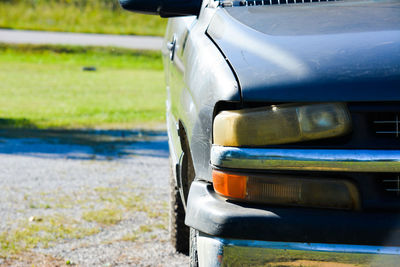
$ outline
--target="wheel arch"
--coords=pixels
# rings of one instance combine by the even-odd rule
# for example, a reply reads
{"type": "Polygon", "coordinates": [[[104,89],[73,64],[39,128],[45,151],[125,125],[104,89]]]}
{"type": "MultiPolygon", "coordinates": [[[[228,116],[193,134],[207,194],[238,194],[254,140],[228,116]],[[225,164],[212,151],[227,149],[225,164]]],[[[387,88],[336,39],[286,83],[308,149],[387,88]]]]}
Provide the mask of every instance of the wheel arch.
{"type": "Polygon", "coordinates": [[[178,186],[180,186],[181,195],[186,208],[186,203],[191,183],[195,180],[195,171],[193,161],[192,152],[190,148],[190,144],[188,136],[187,131],[182,120],[179,120],[178,125],[178,133],[182,150],[183,152],[180,160],[179,161],[179,174],[177,177],[178,186]]]}

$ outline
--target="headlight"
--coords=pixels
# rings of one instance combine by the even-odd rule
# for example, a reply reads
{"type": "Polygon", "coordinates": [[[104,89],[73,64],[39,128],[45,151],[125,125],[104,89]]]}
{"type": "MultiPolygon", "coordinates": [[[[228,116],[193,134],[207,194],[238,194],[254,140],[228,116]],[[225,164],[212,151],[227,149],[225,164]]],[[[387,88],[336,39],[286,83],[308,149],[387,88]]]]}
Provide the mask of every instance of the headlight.
{"type": "Polygon", "coordinates": [[[334,137],[346,134],[351,130],[351,119],[348,111],[346,105],[338,103],[297,105],[288,104],[282,105],[248,109],[228,111],[222,111],[215,117],[213,134],[214,140],[214,144],[224,146],[255,146],[290,143],[316,139],[334,137]]]}

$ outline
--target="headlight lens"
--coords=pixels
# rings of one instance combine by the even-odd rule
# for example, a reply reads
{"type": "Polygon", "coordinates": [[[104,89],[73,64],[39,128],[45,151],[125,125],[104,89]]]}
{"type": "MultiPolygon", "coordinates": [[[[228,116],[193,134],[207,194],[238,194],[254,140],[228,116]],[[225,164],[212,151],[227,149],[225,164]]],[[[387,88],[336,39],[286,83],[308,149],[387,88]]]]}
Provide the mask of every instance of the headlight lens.
{"type": "Polygon", "coordinates": [[[339,103],[329,103],[325,104],[295,105],[290,104],[266,107],[231,111],[222,111],[215,117],[214,124],[214,144],[224,146],[255,146],[290,143],[316,139],[334,137],[346,134],[351,130],[351,119],[348,111],[346,105],[339,103]]]}

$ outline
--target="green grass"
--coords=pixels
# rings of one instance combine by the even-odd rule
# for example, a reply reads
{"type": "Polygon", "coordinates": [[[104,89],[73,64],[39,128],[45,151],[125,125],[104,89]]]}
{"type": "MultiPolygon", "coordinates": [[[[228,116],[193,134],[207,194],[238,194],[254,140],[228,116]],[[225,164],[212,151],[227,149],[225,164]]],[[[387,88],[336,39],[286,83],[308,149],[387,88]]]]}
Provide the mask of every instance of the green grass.
{"type": "Polygon", "coordinates": [[[35,30],[75,32],[96,33],[121,34],[150,35],[156,35],[160,36],[164,34],[166,20],[155,16],[143,15],[125,11],[120,8],[117,0],[108,1],[104,0],[93,1],[85,0],[80,1],[72,0],[26,0],[22,1],[12,0],[0,0],[0,28],[5,28],[35,30]]]}
{"type": "Polygon", "coordinates": [[[82,217],[85,220],[89,222],[95,222],[102,225],[113,225],[119,223],[122,219],[122,211],[114,207],[110,207],[108,208],[104,208],[100,210],[89,211],[84,213],[82,217]]]}
{"type": "Polygon", "coordinates": [[[121,241],[132,242],[133,242],[137,241],[139,237],[138,236],[136,233],[129,233],[122,237],[121,241]]]}
{"type": "Polygon", "coordinates": [[[165,101],[164,76],[162,70],[161,56],[157,53],[125,50],[120,49],[67,47],[59,46],[54,47],[42,46],[16,46],[0,45],[0,122],[1,127],[23,127],[44,128],[51,127],[74,128],[92,127],[113,128],[128,128],[145,124],[157,124],[164,121],[165,101]],[[83,66],[95,66],[98,71],[82,71],[83,66]]]}

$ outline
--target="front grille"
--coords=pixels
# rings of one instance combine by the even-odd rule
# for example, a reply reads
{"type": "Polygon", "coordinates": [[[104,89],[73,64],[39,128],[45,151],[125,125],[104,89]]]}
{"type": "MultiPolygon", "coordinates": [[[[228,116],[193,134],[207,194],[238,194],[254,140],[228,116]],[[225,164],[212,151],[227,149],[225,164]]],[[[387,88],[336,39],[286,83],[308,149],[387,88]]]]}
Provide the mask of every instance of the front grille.
{"type": "Polygon", "coordinates": [[[400,138],[400,115],[395,113],[382,113],[378,114],[374,114],[373,122],[374,130],[376,135],[381,137],[385,137],[400,138]]]}
{"type": "Polygon", "coordinates": [[[222,7],[243,6],[253,6],[270,5],[274,5],[293,4],[316,3],[323,2],[335,2],[340,0],[274,0],[252,1],[246,0],[244,1],[220,1],[220,6],[222,7]]]}
{"type": "Polygon", "coordinates": [[[385,192],[385,194],[395,196],[400,197],[400,174],[392,174],[390,175],[385,175],[385,176],[381,178],[381,183],[382,187],[385,192]]]}

